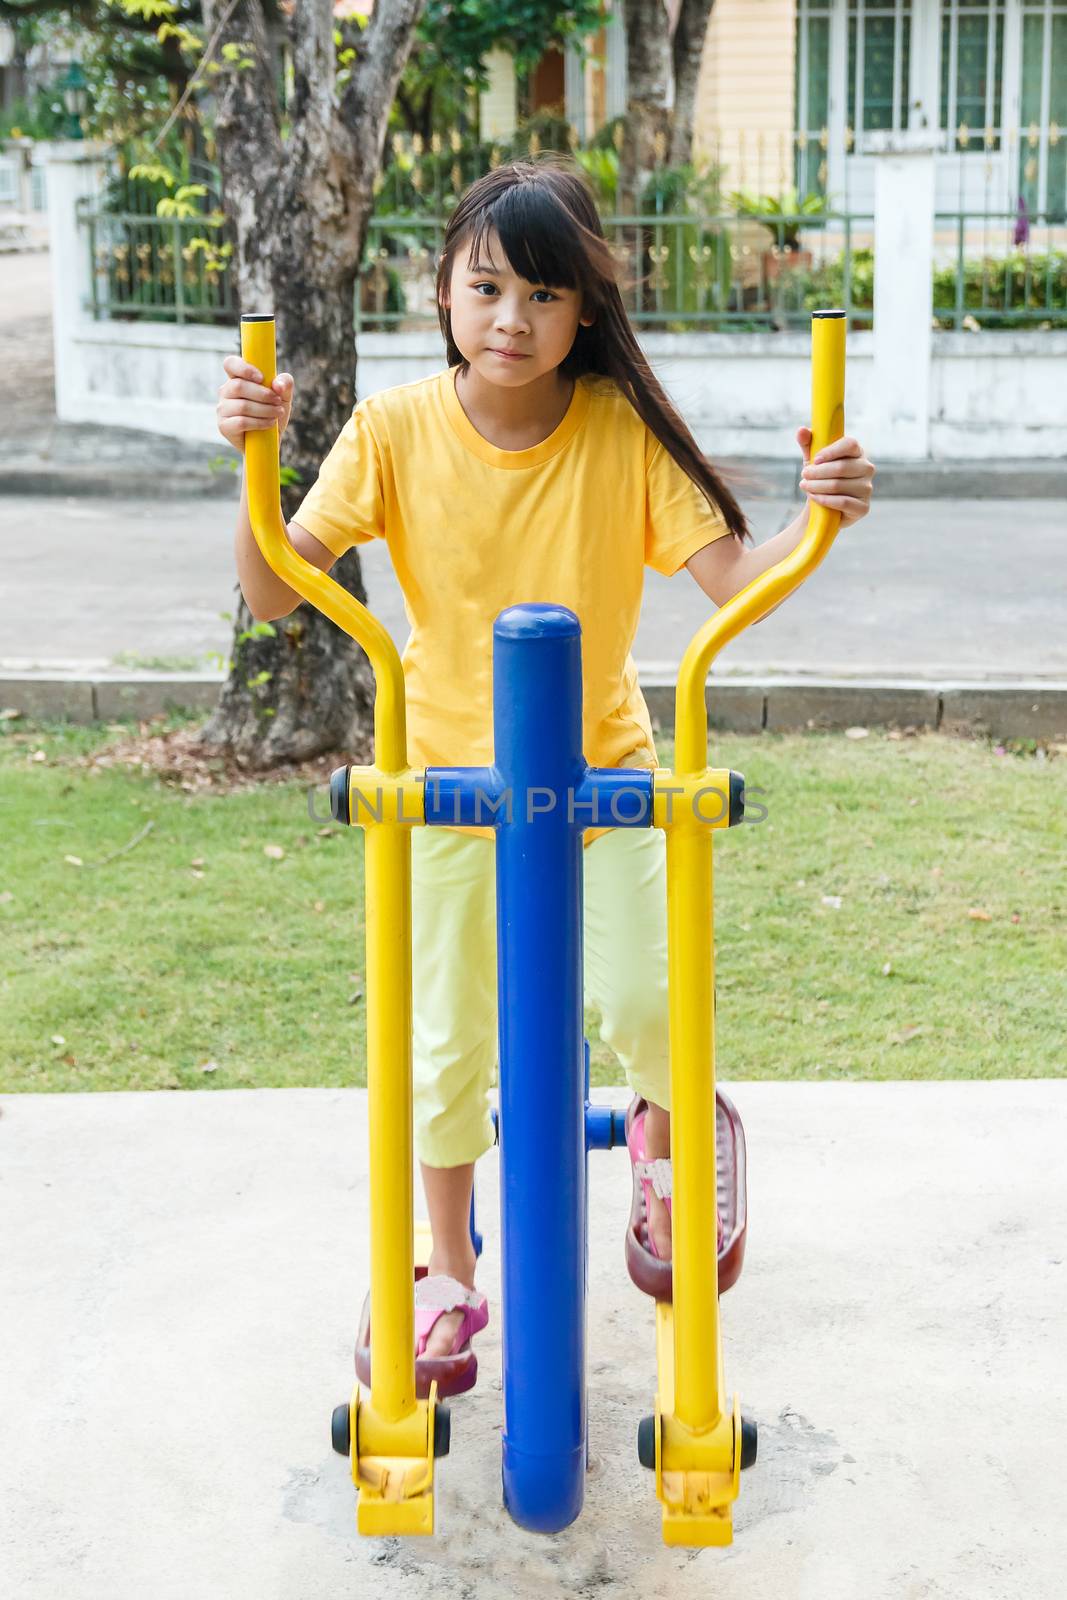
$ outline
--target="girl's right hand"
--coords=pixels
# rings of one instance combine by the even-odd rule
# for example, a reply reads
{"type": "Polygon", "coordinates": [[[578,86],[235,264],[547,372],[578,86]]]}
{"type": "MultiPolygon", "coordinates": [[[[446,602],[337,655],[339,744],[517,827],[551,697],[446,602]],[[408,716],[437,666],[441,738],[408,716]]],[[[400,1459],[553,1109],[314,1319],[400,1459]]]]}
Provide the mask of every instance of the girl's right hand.
{"type": "Polygon", "coordinates": [[[266,429],[276,422],[281,436],[284,432],[291,414],[294,392],[294,381],[291,374],[279,373],[271,387],[265,386],[262,381],[262,373],[238,355],[225,357],[223,365],[229,379],[218,390],[217,420],[220,433],[239,452],[244,453],[244,435],[249,431],[266,429]]]}

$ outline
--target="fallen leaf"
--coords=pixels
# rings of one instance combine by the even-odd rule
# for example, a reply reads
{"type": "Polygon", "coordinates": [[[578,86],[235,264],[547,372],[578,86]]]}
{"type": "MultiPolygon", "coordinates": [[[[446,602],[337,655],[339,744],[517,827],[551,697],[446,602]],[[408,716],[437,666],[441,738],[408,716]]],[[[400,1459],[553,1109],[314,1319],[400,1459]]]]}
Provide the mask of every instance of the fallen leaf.
{"type": "Polygon", "coordinates": [[[881,971],[883,976],[892,976],[893,971],[892,963],[888,961],[883,964],[881,971]]]}
{"type": "Polygon", "coordinates": [[[191,876],[195,879],[201,880],[205,877],[205,873],[201,870],[197,869],[191,869],[191,876]]]}
{"type": "Polygon", "coordinates": [[[318,830],[318,837],[332,837],[339,830],[331,826],[324,826],[318,830]]]}
{"type": "Polygon", "coordinates": [[[273,860],[280,860],[284,858],[285,854],[284,848],[278,845],[270,844],[263,847],[263,853],[269,858],[273,860]]]}
{"type": "Polygon", "coordinates": [[[886,738],[891,741],[901,741],[904,737],[903,733],[897,729],[891,729],[886,733],[886,738]]]}
{"type": "Polygon", "coordinates": [[[45,750],[38,750],[31,755],[30,759],[34,762],[40,763],[47,761],[47,756],[45,750]]]}
{"type": "Polygon", "coordinates": [[[861,740],[869,737],[869,728],[862,726],[855,726],[845,729],[845,737],[854,740],[861,740]]]}
{"type": "Polygon", "coordinates": [[[940,866],[935,866],[931,868],[931,875],[938,877],[943,876],[944,869],[940,866]]]}
{"type": "Polygon", "coordinates": [[[69,1066],[76,1066],[76,1059],[74,1055],[68,1053],[60,1058],[63,1063],[69,1066]]]}
{"type": "Polygon", "coordinates": [[[349,996],[348,1003],[350,1005],[357,1004],[363,997],[363,988],[358,988],[349,996]]]}
{"type": "Polygon", "coordinates": [[[890,1036],[893,1044],[906,1044],[926,1031],[925,1026],[917,1024],[915,1025],[907,1025],[898,1032],[890,1036]]]}
{"type": "Polygon", "coordinates": [[[313,908],[316,913],[321,913],[325,911],[325,902],[321,900],[316,900],[313,905],[313,908]]]}
{"type": "Polygon", "coordinates": [[[983,909],[971,907],[968,911],[967,915],[972,920],[983,922],[991,922],[992,918],[991,914],[983,909]]]}
{"type": "Polygon", "coordinates": [[[64,858],[65,862],[74,866],[79,867],[83,866],[83,862],[81,858],[75,855],[68,854],[64,858]]]}
{"type": "Polygon", "coordinates": [[[843,902],[842,896],[838,895],[825,895],[821,897],[821,903],[829,908],[837,910],[841,909],[843,902]]]}
{"type": "Polygon", "coordinates": [[[212,1060],[200,1064],[199,1069],[202,1073],[212,1073],[218,1070],[218,1063],[212,1060]]]}
{"type": "Polygon", "coordinates": [[[1011,923],[1017,925],[1021,922],[1021,915],[1017,912],[1011,913],[1011,923]]]}
{"type": "Polygon", "coordinates": [[[66,1040],[64,1036],[58,1034],[51,1036],[51,1042],[58,1046],[66,1045],[66,1040]]]}
{"type": "Polygon", "coordinates": [[[12,721],[21,718],[23,714],[19,709],[11,707],[0,708],[0,721],[12,721]]]}
{"type": "Polygon", "coordinates": [[[192,859],[190,866],[194,869],[199,869],[204,867],[205,863],[205,859],[200,857],[192,859]]]}

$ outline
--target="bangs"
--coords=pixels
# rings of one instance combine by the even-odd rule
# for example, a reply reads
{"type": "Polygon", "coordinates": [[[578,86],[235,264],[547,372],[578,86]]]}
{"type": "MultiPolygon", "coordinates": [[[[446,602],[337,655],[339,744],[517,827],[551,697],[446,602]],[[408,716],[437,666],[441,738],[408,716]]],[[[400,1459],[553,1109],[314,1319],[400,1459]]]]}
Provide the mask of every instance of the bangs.
{"type": "Polygon", "coordinates": [[[492,229],[496,230],[508,261],[515,272],[530,282],[558,288],[585,288],[575,263],[584,261],[585,251],[581,233],[573,218],[557,197],[536,184],[524,183],[511,186],[478,212],[473,219],[468,261],[492,266],[487,236],[492,229]]]}

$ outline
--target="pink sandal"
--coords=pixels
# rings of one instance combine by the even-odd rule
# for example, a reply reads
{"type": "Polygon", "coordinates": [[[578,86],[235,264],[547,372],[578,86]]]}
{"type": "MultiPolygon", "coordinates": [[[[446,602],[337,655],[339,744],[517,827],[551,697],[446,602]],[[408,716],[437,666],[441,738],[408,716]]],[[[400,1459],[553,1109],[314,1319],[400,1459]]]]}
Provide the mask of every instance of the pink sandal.
{"type": "MultiPolygon", "coordinates": [[[[672,1163],[670,1158],[648,1158],[645,1141],[646,1107],[632,1119],[626,1138],[635,1174],[641,1183],[644,1201],[646,1222],[645,1233],[648,1251],[657,1259],[661,1259],[652,1234],[647,1225],[650,1192],[654,1191],[666,1206],[668,1213],[672,1215],[672,1163]]],[[[717,1209],[717,1251],[721,1251],[724,1237],[722,1219],[717,1209]]]]}
{"type": "Polygon", "coordinates": [[[452,1277],[437,1275],[419,1278],[414,1285],[416,1356],[425,1354],[428,1337],[441,1316],[453,1310],[461,1310],[463,1314],[452,1344],[444,1359],[458,1355],[469,1342],[471,1337],[488,1326],[489,1316],[487,1298],[452,1277]]]}
{"type": "MultiPolygon", "coordinates": [[[[487,1299],[455,1279],[444,1275],[427,1276],[424,1270],[417,1268],[414,1289],[415,1369],[417,1398],[427,1398],[431,1382],[436,1382],[440,1398],[465,1392],[475,1385],[478,1368],[477,1358],[470,1344],[471,1337],[488,1326],[489,1316],[487,1299]],[[441,1316],[455,1309],[463,1313],[450,1350],[446,1355],[432,1356],[425,1354],[429,1333],[441,1316]]],[[[355,1350],[355,1369],[361,1383],[369,1386],[371,1379],[370,1341],[370,1295],[364,1303],[355,1350]]]]}

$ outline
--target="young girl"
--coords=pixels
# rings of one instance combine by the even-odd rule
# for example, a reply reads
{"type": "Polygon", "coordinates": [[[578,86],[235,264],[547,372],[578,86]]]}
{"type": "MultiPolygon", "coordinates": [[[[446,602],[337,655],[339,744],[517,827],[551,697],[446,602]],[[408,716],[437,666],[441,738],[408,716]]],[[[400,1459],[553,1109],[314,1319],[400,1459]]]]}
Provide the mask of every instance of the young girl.
{"type": "MultiPolygon", "coordinates": [[[[414,768],[492,763],[491,630],[499,611],[518,602],[559,602],[576,612],[582,625],[584,751],[590,765],[656,766],[651,725],[630,652],[638,622],[645,564],[668,576],[685,569],[717,607],[792,551],[805,532],[806,510],[760,547],[751,547],[744,515],[650,370],[625,313],[613,258],[585,180],[568,162],[550,158],[498,167],[469,187],[449,220],[436,282],[446,370],[370,396],[356,406],[287,531],[295,550],[324,571],[351,545],[385,537],[405,599],[411,634],[404,653],[410,761],[414,768]]],[[[476,1369],[468,1339],[489,1320],[485,1302],[474,1290],[476,1259],[467,1227],[475,1160],[494,1143],[487,1096],[496,1059],[494,855],[491,830],[413,829],[414,1129],[433,1237],[429,1276],[416,1287],[417,1353],[425,1358],[464,1358],[470,1382],[476,1369]]],[[[586,996],[602,1011],[602,1033],[647,1109],[639,1133],[651,1252],[668,1259],[671,1250],[665,855],[662,830],[587,831],[584,930],[586,996]]],[[[874,468],[855,439],[841,438],[809,462],[810,432],[799,427],[803,491],[853,524],[869,510],[874,468]]],[[[260,373],[231,355],[218,406],[219,431],[240,450],[247,430],[288,424],[294,380],[283,373],[267,388],[260,373]]],[[[235,554],[243,594],[255,618],[275,620],[293,611],[300,598],[266,567],[253,537],[242,497],[235,554]]]]}

